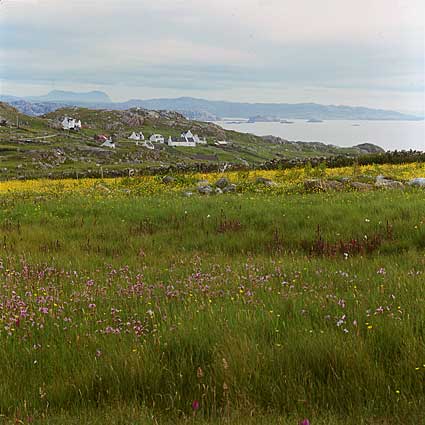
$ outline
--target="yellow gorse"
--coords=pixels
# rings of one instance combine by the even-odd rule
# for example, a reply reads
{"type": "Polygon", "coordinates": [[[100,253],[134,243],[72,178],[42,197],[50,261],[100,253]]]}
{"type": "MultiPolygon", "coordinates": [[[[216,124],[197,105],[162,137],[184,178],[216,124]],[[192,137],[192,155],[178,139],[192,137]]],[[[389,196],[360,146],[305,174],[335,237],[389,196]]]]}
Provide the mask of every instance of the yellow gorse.
{"type": "Polygon", "coordinates": [[[222,173],[196,173],[179,175],[177,181],[169,186],[162,183],[162,176],[139,176],[130,178],[126,177],[98,179],[69,179],[55,180],[45,179],[20,181],[14,180],[0,182],[0,194],[17,193],[57,194],[64,193],[97,193],[103,197],[110,192],[123,191],[135,189],[146,194],[151,194],[165,192],[177,192],[194,186],[198,180],[208,180],[211,184],[225,175],[233,184],[253,184],[258,177],[268,178],[274,181],[282,188],[288,188],[301,183],[307,178],[316,177],[329,178],[344,177],[355,177],[359,175],[375,176],[380,174],[405,181],[418,177],[425,177],[425,163],[396,164],[392,164],[359,166],[355,167],[351,166],[345,167],[307,170],[306,168],[297,168],[277,170],[233,171],[222,173]]]}

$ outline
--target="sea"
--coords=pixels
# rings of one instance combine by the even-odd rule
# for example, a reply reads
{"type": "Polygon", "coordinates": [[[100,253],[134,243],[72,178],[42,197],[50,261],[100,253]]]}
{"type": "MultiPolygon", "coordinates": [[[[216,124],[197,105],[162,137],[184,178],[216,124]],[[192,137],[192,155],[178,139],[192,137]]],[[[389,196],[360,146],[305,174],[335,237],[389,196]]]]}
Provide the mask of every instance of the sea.
{"type": "Polygon", "coordinates": [[[363,143],[373,143],[387,150],[414,150],[425,151],[425,121],[405,121],[327,120],[320,122],[310,123],[305,120],[291,119],[292,123],[268,122],[262,122],[248,123],[248,119],[232,118],[224,118],[215,123],[226,129],[247,133],[251,133],[260,136],[270,135],[277,136],[290,141],[321,142],[341,147],[349,147],[363,143]]]}

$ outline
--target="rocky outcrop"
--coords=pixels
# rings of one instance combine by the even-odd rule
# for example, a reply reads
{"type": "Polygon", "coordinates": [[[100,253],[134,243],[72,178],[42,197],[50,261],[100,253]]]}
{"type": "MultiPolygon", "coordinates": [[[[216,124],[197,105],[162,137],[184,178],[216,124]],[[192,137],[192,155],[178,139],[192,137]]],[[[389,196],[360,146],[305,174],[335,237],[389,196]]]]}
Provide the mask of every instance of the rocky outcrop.
{"type": "Polygon", "coordinates": [[[368,154],[385,153],[385,150],[378,146],[371,143],[363,143],[352,147],[357,149],[363,154],[368,154]]]}
{"type": "Polygon", "coordinates": [[[379,188],[390,189],[401,189],[405,186],[402,182],[390,179],[381,175],[376,177],[375,186],[379,188]]]}
{"type": "Polygon", "coordinates": [[[416,178],[409,181],[408,184],[411,186],[425,188],[425,178],[421,178],[416,178]]]}
{"type": "Polygon", "coordinates": [[[234,184],[230,184],[223,189],[223,193],[235,193],[237,190],[237,186],[234,184]]]}
{"type": "Polygon", "coordinates": [[[198,186],[198,188],[197,189],[199,194],[204,195],[209,195],[213,193],[213,188],[209,185],[206,185],[202,186],[198,186]]]}
{"type": "Polygon", "coordinates": [[[22,113],[31,116],[40,116],[64,107],[64,104],[55,103],[51,102],[29,102],[23,99],[21,100],[11,101],[10,104],[18,109],[22,113]]]}
{"type": "Polygon", "coordinates": [[[352,182],[350,185],[352,188],[356,190],[361,192],[365,192],[370,191],[374,189],[374,186],[371,184],[359,182],[352,182]]]}
{"type": "Polygon", "coordinates": [[[304,187],[306,191],[311,192],[326,192],[332,190],[342,190],[344,187],[343,183],[333,180],[310,179],[304,181],[304,187]]]}
{"type": "Polygon", "coordinates": [[[133,112],[129,112],[123,116],[122,122],[130,127],[139,127],[143,125],[145,120],[144,119],[141,115],[132,113],[133,112]]]}
{"type": "Polygon", "coordinates": [[[215,186],[221,189],[223,189],[228,186],[230,185],[230,181],[227,178],[223,177],[216,181],[215,186]]]}
{"type": "Polygon", "coordinates": [[[268,187],[272,187],[277,185],[273,180],[266,178],[262,177],[258,177],[255,182],[257,183],[255,184],[260,184],[268,187]]]}
{"type": "Polygon", "coordinates": [[[164,184],[168,184],[176,182],[176,178],[167,175],[163,177],[162,181],[164,184]]]}

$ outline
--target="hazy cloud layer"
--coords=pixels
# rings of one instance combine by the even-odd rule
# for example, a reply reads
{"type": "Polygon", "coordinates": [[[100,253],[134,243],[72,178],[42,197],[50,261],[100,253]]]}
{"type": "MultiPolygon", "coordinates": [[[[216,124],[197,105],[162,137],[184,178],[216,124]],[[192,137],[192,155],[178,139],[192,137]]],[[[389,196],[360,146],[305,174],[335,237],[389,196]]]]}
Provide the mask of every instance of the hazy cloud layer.
{"type": "Polygon", "coordinates": [[[36,94],[54,88],[86,89],[95,88],[105,89],[115,98],[191,95],[238,100],[262,100],[295,102],[308,100],[331,103],[361,103],[366,105],[418,110],[423,109],[424,77],[424,2],[420,0],[358,0],[354,1],[328,0],[315,1],[307,0],[158,0],[154,2],[142,0],[73,0],[4,0],[0,5],[0,74],[3,92],[22,94],[27,91],[36,94]]]}

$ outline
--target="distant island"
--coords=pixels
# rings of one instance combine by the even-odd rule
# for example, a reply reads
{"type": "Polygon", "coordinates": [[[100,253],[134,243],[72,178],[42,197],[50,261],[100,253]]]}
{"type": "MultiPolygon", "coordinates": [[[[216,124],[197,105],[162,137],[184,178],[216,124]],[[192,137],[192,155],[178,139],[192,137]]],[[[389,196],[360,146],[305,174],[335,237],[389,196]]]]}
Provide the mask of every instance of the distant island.
{"type": "Polygon", "coordinates": [[[248,119],[248,123],[267,122],[276,122],[284,124],[291,124],[294,122],[288,120],[279,118],[280,117],[268,116],[264,116],[258,115],[260,116],[255,116],[251,117],[248,119]]]}
{"type": "Polygon", "coordinates": [[[209,121],[221,117],[233,117],[249,119],[253,122],[275,122],[290,123],[282,120],[298,119],[311,120],[313,116],[315,120],[385,120],[418,121],[425,118],[395,111],[369,108],[356,106],[332,105],[324,105],[313,103],[247,103],[223,101],[214,101],[189,97],[162,99],[150,99],[144,100],[134,99],[123,102],[112,102],[106,93],[99,91],[94,91],[83,93],[78,93],[69,91],[55,90],[43,96],[33,96],[21,97],[5,95],[0,95],[0,101],[5,101],[29,115],[35,116],[50,112],[64,106],[79,106],[97,109],[126,110],[137,107],[153,110],[168,110],[180,112],[189,118],[209,121]]]}
{"type": "Polygon", "coordinates": [[[61,103],[61,102],[94,103],[113,103],[109,96],[105,93],[101,91],[80,92],[76,92],[59,90],[54,90],[43,96],[38,96],[28,97],[28,100],[32,101],[41,102],[56,102],[61,103]]]}
{"type": "Polygon", "coordinates": [[[265,116],[257,115],[259,116],[255,116],[249,117],[248,122],[248,123],[265,122],[279,122],[280,120],[280,118],[271,116],[265,116]]]}
{"type": "Polygon", "coordinates": [[[323,120],[312,118],[310,119],[309,120],[308,118],[307,123],[323,123],[323,120]]]}

